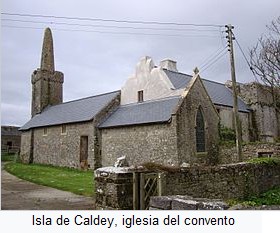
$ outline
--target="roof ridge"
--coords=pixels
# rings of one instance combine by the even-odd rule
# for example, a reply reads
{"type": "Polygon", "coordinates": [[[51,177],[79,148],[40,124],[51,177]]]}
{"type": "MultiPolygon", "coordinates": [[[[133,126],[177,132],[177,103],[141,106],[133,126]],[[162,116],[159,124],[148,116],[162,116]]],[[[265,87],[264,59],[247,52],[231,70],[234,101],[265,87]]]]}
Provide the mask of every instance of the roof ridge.
{"type": "MultiPolygon", "coordinates": [[[[163,70],[175,73],[180,74],[191,77],[193,76],[185,73],[184,73],[176,71],[169,70],[165,68],[163,68],[163,70]]],[[[225,86],[224,84],[217,81],[209,80],[210,79],[200,78],[203,80],[218,84],[225,86]]]]}
{"type": "Polygon", "coordinates": [[[193,76],[191,75],[177,71],[167,70],[169,69],[163,68],[164,71],[167,71],[175,73],[180,74],[191,77],[193,76]]]}
{"type": "Polygon", "coordinates": [[[200,78],[204,81],[206,81],[210,82],[221,85],[226,87],[225,84],[215,81],[202,78],[200,78]]]}
{"type": "Polygon", "coordinates": [[[154,99],[141,102],[137,102],[125,104],[123,105],[119,105],[119,107],[127,107],[135,105],[141,105],[149,103],[157,102],[166,100],[171,99],[173,99],[181,97],[180,95],[174,95],[176,96],[171,96],[165,97],[158,99],[154,99]]]}
{"type": "Polygon", "coordinates": [[[73,100],[72,100],[65,102],[55,105],[53,105],[50,107],[57,106],[70,103],[83,100],[95,97],[100,97],[98,96],[106,95],[114,93],[120,92],[120,90],[116,90],[116,91],[109,92],[96,95],[85,97],[79,99],[73,100]]]}

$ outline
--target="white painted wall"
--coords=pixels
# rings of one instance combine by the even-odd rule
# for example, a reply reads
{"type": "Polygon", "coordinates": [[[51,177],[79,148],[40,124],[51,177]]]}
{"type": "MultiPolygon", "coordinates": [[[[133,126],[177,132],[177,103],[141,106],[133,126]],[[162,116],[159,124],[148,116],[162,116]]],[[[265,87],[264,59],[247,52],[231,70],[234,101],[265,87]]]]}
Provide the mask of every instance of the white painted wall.
{"type": "Polygon", "coordinates": [[[121,105],[138,102],[138,91],[143,90],[144,96],[144,101],[157,99],[172,96],[182,95],[183,89],[176,90],[163,70],[162,67],[155,67],[153,60],[147,56],[142,58],[138,64],[137,64],[135,73],[128,79],[124,85],[121,90],[121,105]]]}

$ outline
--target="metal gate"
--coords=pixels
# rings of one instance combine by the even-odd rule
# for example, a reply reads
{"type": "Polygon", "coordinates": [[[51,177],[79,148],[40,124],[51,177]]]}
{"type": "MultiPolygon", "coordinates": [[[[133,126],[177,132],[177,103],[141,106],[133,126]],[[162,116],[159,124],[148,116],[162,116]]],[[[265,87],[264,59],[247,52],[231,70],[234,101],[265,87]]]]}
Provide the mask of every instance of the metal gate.
{"type": "Polygon", "coordinates": [[[133,184],[133,208],[136,210],[145,210],[149,209],[149,204],[151,195],[152,196],[161,196],[162,190],[161,185],[162,187],[161,180],[161,173],[134,173],[133,176],[133,184]]]}

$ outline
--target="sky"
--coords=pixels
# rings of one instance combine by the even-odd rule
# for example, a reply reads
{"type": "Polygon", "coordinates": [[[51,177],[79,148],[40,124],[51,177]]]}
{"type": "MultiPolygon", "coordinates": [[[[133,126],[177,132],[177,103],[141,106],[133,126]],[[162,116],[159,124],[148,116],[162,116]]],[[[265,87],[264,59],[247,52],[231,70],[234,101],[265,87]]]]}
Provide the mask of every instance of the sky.
{"type": "MultiPolygon", "coordinates": [[[[64,102],[120,89],[128,78],[133,74],[137,63],[143,56],[151,56],[156,66],[162,60],[167,58],[177,61],[177,67],[180,72],[191,74],[196,66],[200,71],[201,77],[207,79],[223,83],[231,78],[230,69],[229,55],[225,48],[227,44],[225,29],[224,25],[229,24],[235,25],[233,32],[247,58],[249,49],[255,46],[259,37],[267,32],[266,25],[279,16],[280,2],[279,0],[188,0],[143,0],[139,1],[123,0],[81,0],[77,1],[57,0],[40,1],[36,0],[1,0],[1,124],[21,126],[31,118],[31,75],[33,71],[39,68],[44,28],[51,27],[53,36],[56,70],[64,73],[64,102]],[[13,15],[8,14],[33,15],[32,17],[13,15]],[[51,16],[55,17],[34,17],[34,15],[51,16]],[[157,24],[145,23],[146,22],[158,22],[157,24]],[[141,23],[130,23],[136,21],[141,23]]],[[[234,48],[236,71],[236,78],[238,82],[249,82],[255,80],[238,46],[235,41],[234,48]]]]}

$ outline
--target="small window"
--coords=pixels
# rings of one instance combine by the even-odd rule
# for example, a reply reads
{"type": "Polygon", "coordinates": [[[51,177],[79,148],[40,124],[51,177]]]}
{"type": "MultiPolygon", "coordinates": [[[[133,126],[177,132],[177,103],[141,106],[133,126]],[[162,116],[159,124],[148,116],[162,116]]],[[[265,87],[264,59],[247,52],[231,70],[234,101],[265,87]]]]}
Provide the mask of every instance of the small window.
{"type": "Polygon", "coordinates": [[[62,125],[61,128],[61,134],[66,134],[66,125],[62,125]]]}
{"type": "Polygon", "coordinates": [[[138,102],[143,102],[143,90],[139,91],[138,92],[138,102]]]}
{"type": "Polygon", "coordinates": [[[48,133],[48,128],[44,128],[43,131],[43,136],[46,136],[48,133]]]}

